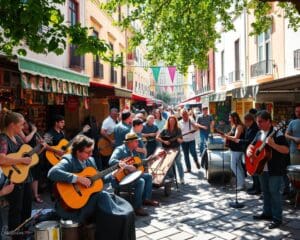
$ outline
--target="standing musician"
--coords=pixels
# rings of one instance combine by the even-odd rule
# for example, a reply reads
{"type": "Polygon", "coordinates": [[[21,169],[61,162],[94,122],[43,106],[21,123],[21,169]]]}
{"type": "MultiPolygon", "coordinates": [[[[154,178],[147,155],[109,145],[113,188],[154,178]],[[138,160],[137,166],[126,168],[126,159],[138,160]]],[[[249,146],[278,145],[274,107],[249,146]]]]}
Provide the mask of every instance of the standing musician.
{"type": "Polygon", "coordinates": [[[207,146],[208,137],[211,131],[211,129],[214,129],[214,125],[215,123],[212,116],[208,114],[208,108],[207,106],[203,106],[202,109],[202,114],[198,117],[196,122],[199,124],[200,130],[200,149],[199,147],[200,153],[200,155],[201,157],[204,150],[207,146]]]}
{"type": "MultiPolygon", "coordinates": [[[[117,196],[113,196],[105,191],[93,193],[85,206],[80,209],[64,209],[62,202],[57,202],[56,205],[57,212],[61,218],[75,221],[80,223],[84,223],[89,219],[95,217],[96,219],[96,234],[95,239],[126,240],[130,240],[135,239],[134,214],[132,208],[128,202],[117,196]]],[[[97,169],[94,159],[91,157],[93,152],[94,142],[93,140],[83,135],[77,135],[74,139],[72,145],[72,152],[63,156],[62,160],[50,169],[48,176],[51,180],[57,182],[78,183],[88,188],[92,183],[90,178],[74,175],[82,171],[87,167],[92,167],[97,169]]]]}
{"type": "MultiPolygon", "coordinates": [[[[246,128],[244,139],[234,139],[235,143],[242,143],[244,151],[246,151],[246,150],[249,145],[254,139],[259,129],[255,120],[255,116],[253,114],[249,113],[247,113],[244,117],[244,121],[246,128]]],[[[249,189],[247,190],[248,194],[252,195],[261,193],[261,191],[258,174],[254,174],[252,177],[253,181],[253,186],[249,189]]]]}
{"type": "MultiPolygon", "coordinates": [[[[152,176],[148,173],[143,173],[140,178],[139,178],[131,184],[134,188],[134,194],[133,205],[136,215],[141,216],[146,216],[149,214],[142,208],[142,204],[147,205],[154,206],[154,207],[160,204],[156,201],[152,200],[152,176]]],[[[125,170],[129,172],[133,172],[137,169],[132,165],[128,165],[120,160],[124,159],[128,157],[132,157],[139,156],[139,154],[136,149],[139,148],[139,139],[136,133],[128,133],[125,137],[124,144],[116,148],[113,153],[108,164],[113,165],[117,163],[125,170]]],[[[115,178],[112,178],[112,184],[113,188],[118,188],[120,187],[115,178]]]]}
{"type": "Polygon", "coordinates": [[[121,114],[121,119],[122,121],[117,124],[114,129],[115,145],[115,147],[117,147],[123,144],[123,142],[125,139],[125,135],[130,132],[131,128],[132,120],[131,112],[127,110],[123,110],[121,114]]]}
{"type": "Polygon", "coordinates": [[[300,163],[300,104],[299,104],[295,107],[295,111],[296,119],[292,120],[289,124],[287,130],[285,134],[285,136],[289,141],[290,139],[290,161],[292,165],[299,165],[300,163]]]}
{"type": "MultiPolygon", "coordinates": [[[[184,155],[184,159],[186,164],[187,172],[191,172],[191,165],[189,156],[190,152],[192,156],[196,165],[197,169],[200,169],[200,165],[198,161],[196,150],[195,135],[195,133],[192,133],[185,136],[183,136],[183,141],[181,144],[184,155]]],[[[198,128],[197,125],[194,120],[190,117],[188,112],[186,109],[182,109],[181,114],[182,118],[179,122],[179,125],[181,129],[184,133],[192,130],[196,130],[198,128]]]]}
{"type": "Polygon", "coordinates": [[[147,116],[147,120],[144,124],[142,131],[142,136],[146,138],[147,140],[146,148],[147,150],[147,156],[148,156],[152,155],[155,151],[157,146],[156,137],[158,133],[159,129],[158,128],[154,123],[154,121],[155,119],[153,115],[149,115],[147,116]]]}
{"type": "MultiPolygon", "coordinates": [[[[105,138],[110,144],[113,149],[116,141],[111,137],[114,132],[114,129],[118,122],[118,115],[119,117],[118,109],[114,108],[113,107],[110,111],[110,115],[103,121],[101,129],[101,137],[105,138]]],[[[102,163],[102,166],[104,169],[108,167],[109,165],[108,163],[111,155],[107,156],[101,155],[101,152],[100,154],[101,159],[102,163]]]]}
{"type": "Polygon", "coordinates": [[[288,144],[282,132],[278,131],[272,138],[267,136],[273,131],[271,115],[267,111],[263,110],[263,111],[258,112],[256,119],[258,126],[260,130],[257,134],[253,142],[249,146],[247,150],[247,156],[250,157],[254,155],[256,150],[255,145],[257,141],[262,141],[266,139],[267,147],[266,145],[266,150],[270,151],[270,158],[264,167],[263,172],[259,177],[263,194],[263,210],[262,214],[252,216],[256,220],[272,220],[271,224],[269,225],[269,229],[278,228],[282,223],[282,196],[281,192],[283,181],[283,176],[286,170],[286,159],[289,152],[288,144]]]}
{"type": "MultiPolygon", "coordinates": [[[[63,130],[65,126],[65,121],[63,116],[61,115],[55,115],[54,118],[54,124],[52,128],[45,134],[45,138],[47,139],[51,139],[51,141],[49,144],[50,146],[54,146],[58,145],[61,140],[65,138],[65,135],[63,130]]],[[[56,150],[56,154],[60,156],[62,156],[65,152],[62,150],[56,150]]],[[[47,150],[47,147],[46,148],[47,150]]]]}
{"type": "Polygon", "coordinates": [[[231,112],[229,116],[229,121],[231,125],[231,131],[227,134],[224,135],[227,141],[228,141],[228,145],[231,151],[231,169],[235,175],[237,179],[237,187],[236,185],[237,190],[241,190],[244,188],[245,184],[245,171],[243,165],[243,159],[244,153],[243,144],[240,142],[236,142],[237,139],[244,139],[245,132],[245,128],[244,125],[240,119],[239,114],[235,112],[231,112]]]}
{"type": "MultiPolygon", "coordinates": [[[[181,129],[179,128],[177,118],[173,115],[169,115],[168,119],[164,128],[157,137],[157,141],[161,142],[164,149],[168,150],[169,149],[174,149],[178,150],[178,152],[175,158],[175,164],[177,168],[179,175],[181,184],[184,184],[184,172],[181,161],[180,146],[181,143],[183,142],[181,129]]],[[[170,175],[171,177],[171,172],[170,175]]]]}
{"type": "Polygon", "coordinates": [[[137,151],[140,158],[142,159],[146,158],[147,154],[147,150],[143,141],[142,138],[143,121],[141,119],[137,118],[134,118],[132,122],[132,126],[131,133],[135,133],[138,137],[139,138],[138,142],[138,146],[135,150],[137,151]]]}
{"type": "MultiPolygon", "coordinates": [[[[27,157],[15,158],[8,157],[7,154],[14,153],[18,152],[20,148],[23,144],[23,142],[19,136],[21,133],[25,122],[24,118],[21,114],[6,110],[1,114],[1,122],[0,147],[0,166],[5,165],[7,166],[15,164],[24,164],[29,165],[31,162],[31,158],[27,157]]],[[[31,214],[32,204],[32,196],[30,180],[30,175],[23,183],[15,184],[14,190],[6,197],[9,203],[8,216],[8,227],[10,231],[15,229],[19,225],[28,218],[29,218],[31,214]]],[[[13,239],[22,239],[22,236],[14,236],[13,239]]]]}

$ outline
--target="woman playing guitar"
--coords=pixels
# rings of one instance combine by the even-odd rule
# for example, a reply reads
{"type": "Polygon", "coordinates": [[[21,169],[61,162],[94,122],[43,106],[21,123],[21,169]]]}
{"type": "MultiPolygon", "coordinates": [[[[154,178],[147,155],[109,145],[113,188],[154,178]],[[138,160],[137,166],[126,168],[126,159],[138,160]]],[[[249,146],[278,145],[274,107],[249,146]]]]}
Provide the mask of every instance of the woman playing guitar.
{"type": "MultiPolygon", "coordinates": [[[[0,165],[7,165],[22,164],[29,165],[31,162],[31,158],[27,157],[23,157],[14,159],[6,156],[8,154],[18,152],[23,143],[21,139],[18,135],[21,133],[25,122],[24,117],[20,114],[15,112],[4,110],[1,114],[1,125],[0,146],[0,165]]],[[[30,182],[28,177],[25,182],[15,185],[14,189],[11,193],[7,195],[7,199],[9,203],[8,218],[8,226],[9,230],[13,230],[21,223],[25,220],[30,217],[31,213],[32,205],[32,199],[31,187],[30,182]]],[[[16,236],[12,239],[18,239],[16,236]]],[[[22,237],[18,238],[21,239],[22,237]]]]}
{"type": "MultiPolygon", "coordinates": [[[[157,137],[157,141],[161,142],[164,149],[168,150],[169,149],[178,149],[178,151],[182,142],[183,142],[181,129],[179,128],[177,119],[174,115],[170,115],[168,119],[166,124],[164,128],[157,137]]],[[[181,162],[181,158],[180,151],[178,153],[175,159],[175,164],[178,170],[179,175],[180,179],[180,183],[184,184],[184,174],[183,167],[181,162]]],[[[171,172],[170,175],[171,177],[171,172]]]]}

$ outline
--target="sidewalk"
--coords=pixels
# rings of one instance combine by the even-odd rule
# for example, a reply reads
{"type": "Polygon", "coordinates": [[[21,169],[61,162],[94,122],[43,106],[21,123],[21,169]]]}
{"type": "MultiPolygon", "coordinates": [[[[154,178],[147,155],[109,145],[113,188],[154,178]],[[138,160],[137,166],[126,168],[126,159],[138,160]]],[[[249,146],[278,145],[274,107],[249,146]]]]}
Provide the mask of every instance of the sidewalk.
{"type": "Polygon", "coordinates": [[[202,240],[211,239],[224,239],[228,240],[237,239],[300,239],[300,214],[299,207],[296,209],[284,202],[284,223],[280,229],[268,230],[268,222],[260,221],[255,222],[252,218],[253,214],[260,213],[262,208],[262,200],[257,196],[250,196],[244,191],[238,192],[238,201],[245,204],[245,207],[241,209],[236,209],[229,207],[229,202],[235,201],[235,191],[231,187],[218,185],[210,185],[206,180],[202,171],[193,173],[185,175],[186,179],[186,185],[180,185],[178,192],[174,188],[170,197],[164,197],[163,193],[163,189],[154,190],[153,197],[161,202],[161,206],[157,208],[148,208],[151,213],[150,217],[138,217],[136,223],[137,233],[137,239],[141,240],[152,239],[173,240],[196,239],[202,240]]]}

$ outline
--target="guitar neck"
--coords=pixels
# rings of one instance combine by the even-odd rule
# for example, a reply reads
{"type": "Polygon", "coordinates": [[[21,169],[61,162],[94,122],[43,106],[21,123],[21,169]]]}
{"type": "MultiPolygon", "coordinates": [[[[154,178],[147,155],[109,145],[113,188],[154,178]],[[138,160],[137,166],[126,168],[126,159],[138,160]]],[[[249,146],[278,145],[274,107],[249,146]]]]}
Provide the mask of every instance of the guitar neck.
{"type": "Polygon", "coordinates": [[[97,174],[92,177],[91,176],[91,180],[95,181],[102,178],[115,170],[119,168],[119,164],[117,162],[117,164],[102,171],[97,173],[97,174]]]}
{"type": "Polygon", "coordinates": [[[29,157],[30,157],[34,154],[39,152],[42,148],[43,146],[40,144],[39,144],[32,149],[32,150],[25,154],[28,156],[29,157]]]}

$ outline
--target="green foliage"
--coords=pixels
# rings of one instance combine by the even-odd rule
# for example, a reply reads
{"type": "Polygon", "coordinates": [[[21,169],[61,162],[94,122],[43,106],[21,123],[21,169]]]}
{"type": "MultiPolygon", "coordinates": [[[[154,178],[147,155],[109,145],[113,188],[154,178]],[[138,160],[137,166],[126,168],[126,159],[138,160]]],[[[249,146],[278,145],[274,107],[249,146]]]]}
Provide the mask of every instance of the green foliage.
{"type": "Polygon", "coordinates": [[[0,0],[0,27],[3,29],[0,32],[0,51],[4,52],[7,56],[11,56],[16,53],[23,56],[26,55],[26,47],[28,47],[31,51],[42,54],[47,54],[52,52],[58,55],[62,54],[66,48],[68,42],[69,43],[77,46],[76,54],[82,55],[89,52],[95,55],[99,55],[103,60],[110,61],[114,59],[113,64],[120,64],[120,56],[112,58],[112,52],[110,46],[103,41],[94,37],[88,35],[88,28],[79,26],[81,25],[68,26],[59,8],[59,6],[67,4],[65,0],[53,0],[49,1],[41,0],[0,0]]]}
{"type": "MultiPolygon", "coordinates": [[[[162,0],[112,0],[105,4],[101,7],[110,13],[116,12],[118,5],[125,5],[132,9],[130,15],[125,17],[123,21],[118,24],[124,28],[128,28],[133,32],[133,36],[130,42],[131,47],[136,47],[145,39],[148,53],[146,57],[150,62],[151,65],[156,65],[158,61],[163,61],[167,65],[176,65],[181,72],[186,72],[189,65],[193,64],[201,68],[207,67],[207,54],[209,50],[214,48],[216,41],[220,36],[216,29],[216,25],[220,25],[223,31],[228,31],[233,30],[233,19],[245,9],[248,11],[253,11],[256,21],[252,25],[252,30],[251,34],[259,34],[269,29],[272,23],[272,19],[269,13],[271,8],[270,5],[262,0],[162,0]],[[138,22],[143,26],[141,31],[130,26],[134,22],[138,22]]],[[[288,11],[288,16],[290,20],[290,25],[295,28],[299,26],[299,15],[292,4],[288,4],[281,5],[288,11]]]]}

